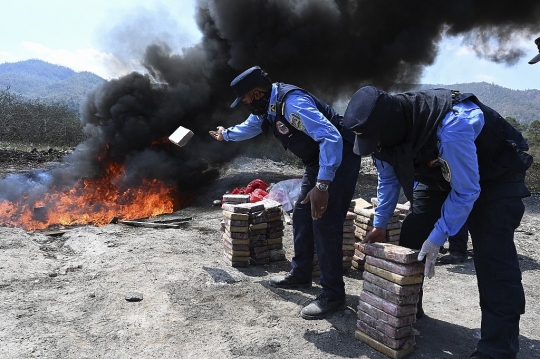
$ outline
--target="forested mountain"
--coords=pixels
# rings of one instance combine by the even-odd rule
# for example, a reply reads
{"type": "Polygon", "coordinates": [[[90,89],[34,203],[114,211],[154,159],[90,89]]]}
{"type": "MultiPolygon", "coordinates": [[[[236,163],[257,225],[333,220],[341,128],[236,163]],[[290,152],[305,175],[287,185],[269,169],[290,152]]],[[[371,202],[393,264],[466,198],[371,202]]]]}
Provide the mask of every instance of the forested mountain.
{"type": "MultiPolygon", "coordinates": [[[[0,64],[0,90],[10,87],[10,91],[28,98],[36,99],[42,99],[48,102],[54,102],[68,105],[70,109],[78,110],[81,102],[88,92],[105,80],[91,72],[76,72],[69,68],[34,59],[12,63],[0,64]]],[[[483,102],[497,111],[504,117],[510,116],[527,125],[534,120],[540,120],[540,90],[513,90],[497,85],[484,82],[478,83],[466,83],[450,85],[417,85],[407,86],[416,89],[424,89],[442,87],[456,89],[465,92],[472,92],[483,102]]]]}
{"type": "Polygon", "coordinates": [[[531,90],[514,90],[493,84],[483,82],[478,83],[466,83],[450,85],[415,85],[417,89],[439,88],[441,87],[458,90],[462,92],[469,92],[474,94],[485,104],[493,108],[504,117],[512,117],[522,124],[529,124],[535,120],[540,120],[540,90],[533,89],[531,90]]]}
{"type": "Polygon", "coordinates": [[[11,92],[22,95],[27,98],[44,100],[45,102],[66,104],[70,108],[77,111],[81,102],[86,96],[87,93],[105,80],[95,74],[88,72],[76,72],[69,68],[62,66],[52,64],[36,59],[12,63],[8,63],[0,64],[0,90],[5,89],[9,87],[11,92]]]}

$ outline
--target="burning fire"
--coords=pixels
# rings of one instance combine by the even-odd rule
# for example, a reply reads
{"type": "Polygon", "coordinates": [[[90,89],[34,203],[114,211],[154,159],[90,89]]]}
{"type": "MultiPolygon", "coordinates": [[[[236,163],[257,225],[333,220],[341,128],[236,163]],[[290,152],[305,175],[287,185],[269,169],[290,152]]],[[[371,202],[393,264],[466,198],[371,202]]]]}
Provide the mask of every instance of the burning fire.
{"type": "Polygon", "coordinates": [[[20,227],[27,230],[46,229],[52,225],[83,225],[91,223],[98,226],[109,223],[115,217],[126,220],[153,217],[161,214],[173,212],[177,208],[188,206],[192,200],[189,195],[183,198],[183,203],[179,203],[179,194],[176,187],[155,179],[144,180],[140,186],[128,188],[124,190],[120,188],[125,174],[124,165],[116,163],[109,163],[100,178],[92,179],[81,179],[70,190],[60,190],[53,187],[40,200],[29,202],[27,196],[16,202],[0,201],[0,225],[11,227],[20,227]]]}

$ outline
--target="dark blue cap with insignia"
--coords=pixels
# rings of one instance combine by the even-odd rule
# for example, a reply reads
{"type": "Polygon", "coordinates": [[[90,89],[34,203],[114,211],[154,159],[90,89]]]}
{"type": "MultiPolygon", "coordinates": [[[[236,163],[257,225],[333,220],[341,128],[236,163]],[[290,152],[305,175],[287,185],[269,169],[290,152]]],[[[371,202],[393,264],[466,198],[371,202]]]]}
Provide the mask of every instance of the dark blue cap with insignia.
{"type": "Polygon", "coordinates": [[[354,147],[354,153],[363,156],[368,155],[376,149],[381,133],[381,126],[386,116],[383,103],[385,97],[383,92],[372,86],[368,86],[360,89],[353,95],[344,114],[343,123],[345,128],[355,133],[356,137],[354,147]]]}
{"type": "MultiPolygon", "coordinates": [[[[540,53],[538,53],[534,58],[529,61],[529,64],[534,64],[540,61],[540,53]]],[[[539,51],[540,52],[540,37],[535,40],[535,44],[537,45],[539,51]]]]}
{"type": "Polygon", "coordinates": [[[267,79],[262,69],[258,66],[255,66],[238,75],[230,84],[237,96],[236,100],[232,103],[230,107],[233,108],[241,101],[243,96],[248,92],[254,88],[264,83],[267,79]]]}

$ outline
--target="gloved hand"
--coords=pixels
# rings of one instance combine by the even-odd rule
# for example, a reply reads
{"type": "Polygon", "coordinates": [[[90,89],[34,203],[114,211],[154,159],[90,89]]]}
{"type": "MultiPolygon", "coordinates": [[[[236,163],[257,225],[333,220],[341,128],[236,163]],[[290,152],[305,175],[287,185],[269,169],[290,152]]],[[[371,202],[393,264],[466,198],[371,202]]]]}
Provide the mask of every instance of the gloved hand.
{"type": "Polygon", "coordinates": [[[435,265],[438,255],[441,246],[435,244],[427,239],[423,244],[418,257],[418,261],[422,261],[425,257],[426,258],[424,274],[426,276],[429,278],[433,277],[435,273],[435,265]]]}

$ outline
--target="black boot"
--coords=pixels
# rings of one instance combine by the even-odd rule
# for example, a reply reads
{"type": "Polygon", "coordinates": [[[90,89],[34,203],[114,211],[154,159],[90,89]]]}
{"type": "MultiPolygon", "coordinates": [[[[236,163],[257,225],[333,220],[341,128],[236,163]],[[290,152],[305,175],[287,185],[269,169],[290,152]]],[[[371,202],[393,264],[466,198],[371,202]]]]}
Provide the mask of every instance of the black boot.
{"type": "Polygon", "coordinates": [[[470,358],[483,359],[496,359],[486,354],[481,353],[477,351],[475,351],[470,357],[470,358]]]}
{"type": "Polygon", "coordinates": [[[309,288],[313,285],[311,280],[307,281],[294,276],[290,273],[288,273],[284,276],[270,278],[269,283],[271,286],[279,288],[309,288]]]}
{"type": "Polygon", "coordinates": [[[344,308],[346,304],[345,298],[337,299],[330,299],[323,294],[321,294],[312,302],[302,309],[301,314],[302,318],[310,320],[315,319],[322,319],[326,317],[335,311],[344,308]]]}

